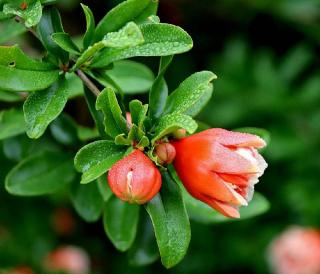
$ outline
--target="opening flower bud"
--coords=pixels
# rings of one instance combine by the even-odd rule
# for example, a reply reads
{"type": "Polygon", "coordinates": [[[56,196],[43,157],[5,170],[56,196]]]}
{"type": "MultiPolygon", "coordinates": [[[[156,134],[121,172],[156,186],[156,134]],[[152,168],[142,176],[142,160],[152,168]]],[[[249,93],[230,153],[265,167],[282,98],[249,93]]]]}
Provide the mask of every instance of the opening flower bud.
{"type": "Polygon", "coordinates": [[[108,182],[113,193],[122,200],[131,203],[143,204],[149,201],[159,192],[161,185],[161,174],[152,161],[140,150],[136,149],[132,153],[115,163],[111,168],[108,174],[108,182]]]}
{"type": "Polygon", "coordinates": [[[155,155],[157,156],[159,164],[164,165],[172,163],[176,155],[176,151],[174,147],[174,146],[169,143],[161,143],[155,147],[155,155]]]}

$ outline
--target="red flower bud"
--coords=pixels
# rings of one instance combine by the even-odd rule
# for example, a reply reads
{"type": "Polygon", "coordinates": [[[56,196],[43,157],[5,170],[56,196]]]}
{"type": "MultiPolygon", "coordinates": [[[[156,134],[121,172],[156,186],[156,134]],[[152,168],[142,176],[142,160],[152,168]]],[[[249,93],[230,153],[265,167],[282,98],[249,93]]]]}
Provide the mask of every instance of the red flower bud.
{"type": "Polygon", "coordinates": [[[149,201],[159,192],[161,185],[161,175],[159,171],[153,163],[144,153],[139,150],[135,150],[130,154],[113,165],[108,174],[108,181],[111,189],[116,196],[122,200],[132,203],[142,204],[149,201]]]}
{"type": "Polygon", "coordinates": [[[34,274],[33,270],[30,268],[26,266],[19,266],[21,267],[17,267],[8,272],[6,272],[4,273],[11,274],[34,274]]]}
{"type": "Polygon", "coordinates": [[[185,187],[191,195],[207,204],[228,217],[236,218],[240,217],[238,210],[239,206],[246,206],[253,196],[254,186],[258,181],[258,177],[262,175],[267,165],[262,156],[258,154],[256,148],[261,148],[265,146],[265,142],[257,136],[249,134],[229,131],[217,128],[203,131],[172,143],[176,150],[176,156],[174,161],[174,165],[177,172],[185,187]]]}
{"type": "Polygon", "coordinates": [[[176,153],[174,146],[169,143],[162,143],[158,145],[157,145],[155,149],[155,153],[158,159],[159,164],[163,165],[164,164],[168,164],[172,163],[175,157],[176,153]]]}

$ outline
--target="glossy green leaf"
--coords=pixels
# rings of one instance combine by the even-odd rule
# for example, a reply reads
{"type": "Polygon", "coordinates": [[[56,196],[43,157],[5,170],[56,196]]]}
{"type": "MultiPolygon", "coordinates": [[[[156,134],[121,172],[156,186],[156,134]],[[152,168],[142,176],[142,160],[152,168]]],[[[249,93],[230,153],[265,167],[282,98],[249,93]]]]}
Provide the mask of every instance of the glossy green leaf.
{"type": "Polygon", "coordinates": [[[92,59],[98,52],[105,48],[113,48],[120,49],[133,47],[138,45],[144,42],[144,39],[141,32],[140,28],[133,22],[128,22],[123,28],[116,32],[112,32],[107,34],[104,39],[94,44],[84,51],[78,59],[72,68],[73,72],[84,64],[92,59]]]}
{"type": "Polygon", "coordinates": [[[167,268],[171,268],[182,260],[186,253],[188,248],[191,236],[190,225],[187,213],[179,186],[172,180],[167,172],[164,172],[162,178],[163,180],[161,192],[148,203],[146,207],[148,214],[149,214],[153,224],[156,238],[160,253],[163,265],[167,268]]]}
{"type": "Polygon", "coordinates": [[[106,133],[105,132],[103,121],[104,121],[104,117],[102,112],[95,109],[96,102],[96,98],[94,94],[86,87],[84,87],[84,94],[88,107],[88,108],[93,119],[102,138],[106,139],[108,137],[106,133]]]}
{"type": "Polygon", "coordinates": [[[5,181],[5,186],[8,192],[15,195],[30,196],[47,194],[52,193],[64,187],[74,179],[75,173],[72,162],[72,155],[65,152],[42,152],[44,153],[37,154],[25,159],[12,169],[8,174],[5,181]]]}
{"type": "Polygon", "coordinates": [[[71,200],[74,207],[77,212],[85,221],[90,222],[94,222],[98,220],[101,216],[104,205],[104,201],[99,191],[96,181],[90,184],[82,185],[76,182],[71,189],[71,200]]]}
{"type": "MultiPolygon", "coordinates": [[[[42,40],[44,46],[48,52],[49,52],[59,59],[64,63],[68,62],[68,57],[69,57],[68,53],[61,48],[54,42],[52,38],[52,34],[55,33],[64,32],[61,21],[60,15],[57,9],[51,7],[43,9],[43,14],[41,19],[37,27],[37,31],[41,40],[42,40]]],[[[59,65],[59,62],[56,64],[59,65]]]]}
{"type": "Polygon", "coordinates": [[[179,27],[173,25],[167,24],[146,24],[141,26],[141,31],[145,41],[142,44],[132,47],[120,49],[112,48],[107,48],[105,49],[93,59],[91,66],[97,68],[106,67],[111,63],[115,61],[137,56],[165,56],[182,53],[187,51],[191,49],[193,45],[192,39],[184,30],[179,27]]]}
{"type": "Polygon", "coordinates": [[[152,71],[146,66],[140,63],[127,60],[115,62],[113,67],[111,70],[107,70],[103,72],[102,76],[105,74],[111,78],[121,89],[125,94],[134,94],[147,92],[151,87],[154,80],[154,76],[152,71]]]}
{"type": "Polygon", "coordinates": [[[27,30],[23,25],[19,23],[14,20],[10,19],[0,22],[0,42],[1,44],[6,42],[21,34],[25,33],[27,30]]]}
{"type": "Polygon", "coordinates": [[[81,4],[81,6],[85,14],[86,22],[86,32],[83,38],[83,46],[85,49],[89,47],[93,41],[94,36],[95,32],[95,21],[94,16],[92,12],[89,7],[83,4],[81,4]]]}
{"type": "Polygon", "coordinates": [[[176,90],[171,93],[168,98],[166,104],[165,108],[164,113],[184,113],[189,115],[194,116],[200,111],[210,98],[213,90],[212,80],[216,79],[216,75],[209,71],[204,71],[195,73],[183,81],[176,90]]]}
{"type": "Polygon", "coordinates": [[[80,53],[80,51],[76,44],[73,42],[69,34],[67,33],[61,32],[57,32],[59,33],[53,33],[52,36],[53,41],[60,47],[67,52],[71,53],[72,54],[79,55],[80,53]]]}
{"type": "Polygon", "coordinates": [[[151,88],[149,95],[149,99],[150,111],[149,113],[151,118],[159,118],[163,111],[165,106],[168,94],[168,88],[166,83],[164,79],[164,75],[171,62],[172,62],[173,56],[165,56],[160,59],[159,71],[158,75],[151,88]]]}
{"type": "Polygon", "coordinates": [[[8,110],[4,110],[0,111],[0,140],[1,140],[14,136],[18,135],[25,132],[26,128],[22,110],[12,109],[8,110]]]}
{"type": "Polygon", "coordinates": [[[122,158],[125,152],[124,148],[116,145],[111,141],[104,140],[100,140],[89,144],[81,148],[76,155],[74,161],[75,166],[78,171],[83,173],[81,180],[82,184],[88,183],[96,179],[109,170],[113,164],[122,158]]]}
{"type": "Polygon", "coordinates": [[[126,119],[123,116],[114,91],[112,88],[105,88],[100,94],[97,99],[96,104],[96,109],[102,111],[104,115],[104,120],[105,132],[110,136],[114,138],[118,135],[122,133],[127,133],[128,131],[126,119]]]}
{"type": "Polygon", "coordinates": [[[69,95],[69,99],[71,99],[79,96],[83,96],[84,94],[84,90],[83,83],[79,77],[74,73],[67,73],[66,75],[66,79],[68,87],[67,87],[69,95]]]}
{"type": "Polygon", "coordinates": [[[116,197],[112,197],[106,204],[103,218],[104,228],[107,235],[116,248],[121,251],[125,251],[129,249],[133,243],[136,236],[139,217],[139,206],[135,204],[131,204],[122,201],[116,197]]]}
{"type": "Polygon", "coordinates": [[[27,126],[27,133],[29,137],[35,139],[41,137],[45,131],[47,127],[63,110],[67,101],[68,97],[67,84],[65,80],[64,76],[61,76],[58,81],[46,90],[30,94],[24,104],[24,113],[27,126]]]}
{"type": "Polygon", "coordinates": [[[21,1],[11,1],[11,3],[5,4],[3,7],[3,13],[9,15],[16,15],[23,19],[26,27],[32,27],[38,24],[41,18],[42,13],[42,9],[41,2],[39,1],[26,1],[27,5],[25,9],[21,9],[21,1]]]}
{"type": "Polygon", "coordinates": [[[141,267],[142,266],[148,265],[156,261],[159,257],[159,252],[157,246],[155,237],[151,220],[147,215],[144,211],[142,215],[141,213],[138,229],[137,236],[131,248],[128,253],[129,261],[130,265],[141,267]]]}
{"type": "Polygon", "coordinates": [[[0,89],[4,90],[13,91],[22,91],[27,92],[45,89],[58,79],[58,70],[54,70],[50,64],[45,63],[32,59],[23,53],[18,46],[7,47],[5,46],[0,46],[0,89]]]}
{"type": "Polygon", "coordinates": [[[156,127],[155,134],[154,132],[154,136],[152,139],[152,144],[156,141],[180,128],[184,129],[190,134],[194,133],[196,130],[198,125],[197,124],[191,117],[183,114],[177,113],[172,113],[161,117],[156,127]]]}
{"type": "Polygon", "coordinates": [[[5,102],[16,102],[24,100],[22,99],[24,98],[20,95],[22,94],[6,91],[4,91],[0,90],[0,101],[5,102]]]}
{"type": "Polygon", "coordinates": [[[138,18],[140,22],[142,17],[146,18],[151,15],[155,11],[150,10],[148,15],[148,9],[150,9],[150,5],[155,0],[127,0],[118,5],[106,14],[105,17],[101,20],[97,26],[95,34],[95,41],[101,40],[107,33],[116,31],[123,27],[128,21],[133,21],[138,18]]]}

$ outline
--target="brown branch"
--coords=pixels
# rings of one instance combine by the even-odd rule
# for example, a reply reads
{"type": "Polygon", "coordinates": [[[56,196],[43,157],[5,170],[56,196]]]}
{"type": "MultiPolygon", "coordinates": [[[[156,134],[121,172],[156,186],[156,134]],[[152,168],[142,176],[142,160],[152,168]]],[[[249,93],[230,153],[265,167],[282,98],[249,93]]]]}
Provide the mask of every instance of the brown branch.
{"type": "Polygon", "coordinates": [[[79,70],[76,71],[76,72],[78,76],[83,82],[90,91],[96,96],[98,96],[100,93],[100,91],[96,86],[87,76],[84,72],[79,69],[79,70]]]}

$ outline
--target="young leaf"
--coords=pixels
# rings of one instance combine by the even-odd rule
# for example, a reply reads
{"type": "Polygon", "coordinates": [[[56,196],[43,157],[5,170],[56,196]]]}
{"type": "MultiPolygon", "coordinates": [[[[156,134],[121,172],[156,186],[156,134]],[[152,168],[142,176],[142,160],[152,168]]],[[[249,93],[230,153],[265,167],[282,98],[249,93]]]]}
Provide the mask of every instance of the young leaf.
{"type": "Polygon", "coordinates": [[[179,186],[172,180],[167,172],[162,173],[163,183],[161,192],[147,204],[146,209],[153,223],[155,234],[161,257],[162,262],[165,267],[168,268],[172,267],[181,261],[185,255],[188,248],[191,236],[190,225],[187,213],[179,186]]]}
{"type": "Polygon", "coordinates": [[[139,21],[153,14],[154,10],[150,9],[150,6],[154,0],[127,0],[118,5],[106,14],[106,16],[101,20],[97,26],[95,33],[95,41],[101,40],[107,33],[116,31],[125,25],[128,21],[133,21],[137,18],[139,18],[139,21]],[[145,11],[150,11],[150,15],[148,12],[145,11]]]}
{"type": "Polygon", "coordinates": [[[193,45],[192,39],[184,30],[179,27],[173,25],[167,24],[146,24],[140,26],[141,31],[144,38],[144,43],[133,47],[125,48],[121,49],[113,48],[107,48],[101,51],[93,60],[91,66],[97,68],[102,68],[107,66],[111,63],[115,61],[138,56],[166,56],[185,52],[191,49],[193,45]]]}
{"type": "Polygon", "coordinates": [[[111,87],[104,89],[100,94],[97,99],[96,104],[96,109],[102,111],[104,115],[104,120],[105,132],[110,136],[114,138],[120,134],[128,132],[126,119],[123,116],[114,91],[111,87]]]}
{"type": "Polygon", "coordinates": [[[27,126],[27,135],[31,138],[37,139],[42,136],[45,131],[47,127],[63,110],[68,98],[67,84],[63,74],[56,83],[46,90],[30,94],[25,102],[23,107],[25,119],[27,126]]]}
{"type": "Polygon", "coordinates": [[[86,22],[86,32],[83,38],[83,45],[84,49],[86,49],[90,46],[93,41],[94,36],[95,32],[95,21],[94,16],[92,12],[89,7],[81,3],[81,6],[85,14],[86,22]]]}
{"type": "Polygon", "coordinates": [[[3,9],[3,13],[7,15],[16,15],[25,20],[25,26],[28,28],[32,27],[38,24],[41,18],[42,13],[42,9],[41,2],[39,1],[29,1],[25,9],[21,9],[20,4],[21,6],[20,0],[19,2],[15,1],[12,1],[13,3],[4,4],[3,9]]]}
{"type": "Polygon", "coordinates": [[[61,32],[57,32],[59,33],[53,33],[52,36],[53,41],[60,47],[67,52],[68,52],[75,55],[79,55],[80,53],[80,51],[76,44],[73,42],[69,34],[67,33],[61,32]]]}
{"type": "Polygon", "coordinates": [[[139,206],[134,204],[130,204],[122,201],[116,197],[111,197],[107,203],[104,212],[103,220],[104,226],[105,231],[107,235],[116,248],[121,251],[125,251],[129,249],[133,243],[136,236],[137,229],[139,217],[139,206]]]}
{"type": "Polygon", "coordinates": [[[22,110],[13,109],[9,109],[11,110],[4,110],[0,111],[0,140],[1,140],[24,133],[26,129],[26,128],[22,110]]]}
{"type": "MultiPolygon", "coordinates": [[[[61,21],[60,15],[57,9],[53,8],[49,7],[51,8],[46,8],[43,10],[43,14],[39,23],[37,27],[37,31],[42,41],[44,46],[47,50],[49,52],[60,59],[63,63],[67,63],[69,56],[69,54],[58,46],[53,40],[51,36],[54,33],[64,32],[61,21]]],[[[59,65],[58,61],[56,65],[59,65]]]]}
{"type": "Polygon", "coordinates": [[[143,266],[148,265],[154,262],[159,258],[159,254],[153,229],[151,219],[143,215],[148,215],[144,212],[140,212],[144,214],[140,217],[140,221],[139,223],[137,236],[131,248],[128,253],[129,261],[130,265],[137,266],[143,266]]]}
{"type": "Polygon", "coordinates": [[[144,120],[146,119],[146,115],[148,110],[148,106],[147,104],[143,105],[142,104],[139,100],[132,100],[129,104],[129,108],[131,116],[132,123],[138,126],[138,127],[142,129],[144,120]]]}
{"type": "Polygon", "coordinates": [[[173,56],[163,56],[165,57],[161,57],[160,62],[159,71],[158,75],[151,88],[149,95],[149,99],[150,111],[149,113],[151,118],[159,118],[163,111],[165,106],[168,94],[168,88],[164,79],[164,75],[171,62],[173,58],[173,56]]]}
{"type": "Polygon", "coordinates": [[[72,157],[69,153],[53,152],[42,152],[44,153],[37,154],[25,159],[12,169],[8,174],[5,181],[5,186],[8,192],[15,195],[30,196],[47,194],[52,193],[64,187],[74,179],[75,173],[72,162],[72,157]]]}
{"type": "Polygon", "coordinates": [[[171,113],[173,114],[168,114],[164,116],[162,116],[157,125],[156,128],[154,136],[152,140],[152,144],[153,143],[157,140],[171,133],[180,128],[184,129],[189,133],[191,134],[195,132],[197,128],[197,123],[189,116],[183,114],[175,113],[171,113]]]}
{"type": "Polygon", "coordinates": [[[88,108],[93,119],[102,138],[106,139],[108,137],[106,133],[105,132],[103,121],[104,119],[103,115],[101,111],[96,110],[95,106],[96,104],[96,98],[94,94],[86,87],[84,87],[84,94],[88,107],[88,108]]]}
{"type": "Polygon", "coordinates": [[[154,76],[152,71],[146,66],[140,63],[132,61],[126,60],[115,62],[113,68],[110,70],[106,70],[102,72],[102,77],[105,75],[111,78],[120,88],[125,94],[134,94],[147,92],[151,87],[154,80],[154,76]]]}
{"type": "Polygon", "coordinates": [[[2,44],[12,39],[17,36],[26,32],[27,30],[23,25],[11,19],[7,19],[9,20],[5,20],[0,23],[0,43],[2,44]]]}
{"type": "Polygon", "coordinates": [[[54,70],[52,65],[45,63],[32,59],[24,54],[17,45],[15,46],[0,46],[0,89],[4,90],[13,91],[20,91],[27,92],[45,89],[58,79],[58,70],[54,70]]]}
{"type": "Polygon", "coordinates": [[[166,104],[164,112],[165,114],[170,113],[182,113],[194,116],[198,113],[207,102],[210,98],[213,90],[212,80],[216,79],[216,75],[209,71],[203,71],[195,73],[183,81],[176,90],[171,93],[168,98],[166,104]]]}
{"type": "Polygon", "coordinates": [[[83,185],[76,183],[72,186],[71,191],[71,200],[74,207],[77,212],[85,221],[90,222],[94,222],[98,220],[101,216],[104,204],[104,201],[98,189],[97,182],[90,183],[92,184],[83,185]]]}
{"type": "Polygon", "coordinates": [[[116,145],[111,141],[104,140],[100,140],[89,144],[81,148],[78,152],[75,157],[74,162],[75,167],[78,171],[83,173],[81,180],[81,183],[84,184],[88,183],[96,179],[109,170],[113,164],[122,158],[125,152],[124,148],[116,145]]]}

